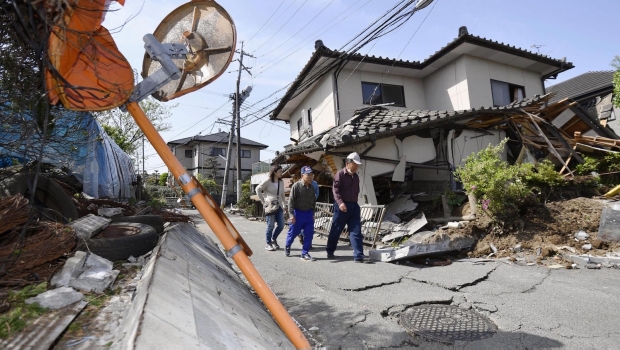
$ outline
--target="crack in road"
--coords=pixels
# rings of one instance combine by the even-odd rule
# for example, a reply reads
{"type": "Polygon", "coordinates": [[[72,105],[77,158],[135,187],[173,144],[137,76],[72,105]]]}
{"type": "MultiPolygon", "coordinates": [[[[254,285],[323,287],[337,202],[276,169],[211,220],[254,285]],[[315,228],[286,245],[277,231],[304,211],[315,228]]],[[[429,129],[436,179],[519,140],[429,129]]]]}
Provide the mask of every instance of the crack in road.
{"type": "Polygon", "coordinates": [[[364,322],[366,321],[368,316],[371,313],[366,313],[363,315],[363,319],[350,325],[349,324],[349,328],[352,328],[359,324],[364,322]]]}
{"type": "Polygon", "coordinates": [[[547,278],[551,276],[551,270],[547,270],[549,271],[546,271],[546,276],[539,282],[533,285],[533,286],[522,292],[521,292],[522,294],[531,293],[535,291],[536,287],[541,285],[545,282],[547,278]]]}
{"type": "Polygon", "coordinates": [[[388,282],[375,285],[372,285],[359,288],[353,288],[351,289],[345,288],[341,290],[355,292],[364,291],[385,286],[401,283],[404,278],[407,278],[404,276],[400,278],[396,281],[388,282]]]}
{"type": "Polygon", "coordinates": [[[440,287],[444,289],[452,291],[457,292],[466,287],[472,286],[476,285],[481,282],[487,280],[491,273],[495,271],[499,265],[497,265],[482,277],[471,282],[463,284],[458,286],[450,287],[443,285],[439,283],[428,281],[415,279],[414,277],[410,277],[406,276],[405,278],[412,280],[416,282],[427,284],[434,286],[440,287]]]}
{"type": "Polygon", "coordinates": [[[476,285],[481,282],[487,280],[490,275],[497,269],[499,265],[497,265],[492,269],[484,276],[469,283],[464,284],[460,286],[455,289],[449,289],[451,290],[458,291],[463,288],[476,285]]]}
{"type": "Polygon", "coordinates": [[[410,304],[403,304],[393,305],[381,311],[380,315],[384,318],[395,315],[395,314],[404,312],[408,309],[416,306],[428,304],[435,304],[450,305],[453,301],[453,296],[448,299],[429,301],[423,301],[410,304]],[[392,312],[390,310],[397,307],[401,309],[400,310],[392,312]]]}

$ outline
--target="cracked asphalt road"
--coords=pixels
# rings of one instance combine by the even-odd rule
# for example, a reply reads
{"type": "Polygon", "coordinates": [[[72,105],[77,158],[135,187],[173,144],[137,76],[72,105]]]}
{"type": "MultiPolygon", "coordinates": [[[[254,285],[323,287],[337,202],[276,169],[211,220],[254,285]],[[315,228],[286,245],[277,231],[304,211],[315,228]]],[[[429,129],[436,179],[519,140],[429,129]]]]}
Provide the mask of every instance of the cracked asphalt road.
{"type": "MultiPolygon", "coordinates": [[[[519,266],[501,262],[458,261],[443,267],[419,267],[384,263],[358,264],[353,262],[351,249],[341,241],[334,260],[327,260],[324,248],[327,241],[315,237],[311,253],[318,261],[306,262],[299,260],[301,246],[297,241],[293,244],[291,257],[286,258],[282,250],[270,252],[264,250],[264,237],[265,223],[250,221],[235,215],[229,215],[230,219],[254,252],[251,259],[260,273],[294,318],[304,327],[311,342],[329,348],[406,348],[417,347],[428,349],[620,349],[620,297],[620,271],[608,269],[596,270],[552,270],[537,266],[519,266]],[[498,327],[498,333],[491,338],[473,342],[458,342],[448,345],[410,336],[398,323],[400,314],[409,307],[427,303],[451,304],[473,309],[489,317],[498,327]],[[306,331],[313,327],[318,327],[317,331],[306,331]]],[[[198,228],[218,241],[198,214],[196,221],[198,228]]],[[[196,219],[197,211],[186,211],[196,219]]],[[[278,241],[283,246],[285,231],[278,241]]]]}

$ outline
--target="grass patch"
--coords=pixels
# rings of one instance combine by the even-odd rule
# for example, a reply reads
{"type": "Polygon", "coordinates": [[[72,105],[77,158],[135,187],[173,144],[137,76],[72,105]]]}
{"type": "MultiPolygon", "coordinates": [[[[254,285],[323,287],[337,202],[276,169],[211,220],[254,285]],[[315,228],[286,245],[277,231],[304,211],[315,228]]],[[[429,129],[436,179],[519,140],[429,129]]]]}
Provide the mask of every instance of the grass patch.
{"type": "Polygon", "coordinates": [[[31,297],[33,297],[46,291],[47,287],[47,282],[36,285],[28,286],[19,291],[10,291],[7,300],[11,305],[10,311],[0,316],[0,339],[6,339],[22,330],[26,326],[28,321],[36,318],[46,313],[48,309],[40,307],[38,304],[26,304],[25,300],[31,297]]]}

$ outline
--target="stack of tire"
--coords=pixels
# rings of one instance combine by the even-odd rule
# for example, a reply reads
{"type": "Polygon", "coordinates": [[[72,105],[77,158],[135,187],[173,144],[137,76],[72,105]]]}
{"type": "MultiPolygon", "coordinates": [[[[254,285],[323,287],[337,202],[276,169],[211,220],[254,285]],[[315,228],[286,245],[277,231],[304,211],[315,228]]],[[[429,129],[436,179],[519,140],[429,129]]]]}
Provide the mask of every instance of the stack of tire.
{"type": "Polygon", "coordinates": [[[162,215],[141,215],[139,216],[113,217],[111,223],[101,232],[87,240],[81,240],[78,244],[78,250],[89,251],[111,261],[127,260],[130,256],[137,257],[141,256],[149,252],[158,244],[159,235],[164,231],[162,215]]]}
{"type": "Polygon", "coordinates": [[[37,211],[40,215],[40,217],[63,223],[67,223],[74,220],[78,219],[79,215],[71,197],[53,180],[43,175],[36,176],[35,173],[28,172],[21,165],[3,169],[0,178],[0,198],[20,194],[29,200],[32,198],[31,187],[36,178],[36,189],[34,189],[34,200],[31,204],[37,211]]]}

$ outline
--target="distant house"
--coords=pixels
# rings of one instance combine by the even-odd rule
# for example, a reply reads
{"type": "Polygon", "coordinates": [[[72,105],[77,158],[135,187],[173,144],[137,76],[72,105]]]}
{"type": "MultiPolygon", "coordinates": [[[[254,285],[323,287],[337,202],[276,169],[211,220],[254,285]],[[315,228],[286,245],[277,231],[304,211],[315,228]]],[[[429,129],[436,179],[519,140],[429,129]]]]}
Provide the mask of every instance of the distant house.
{"type": "Polygon", "coordinates": [[[566,110],[551,122],[571,136],[577,131],[586,136],[600,136],[617,139],[620,134],[620,121],[616,118],[620,117],[620,109],[612,107],[614,71],[608,71],[594,71],[588,72],[547,88],[547,92],[552,92],[556,94],[549,102],[550,104],[564,101],[564,103],[572,104],[572,107],[566,110]]]}
{"type": "MultiPolygon", "coordinates": [[[[223,179],[225,167],[225,158],[228,157],[227,152],[229,133],[225,132],[218,132],[218,133],[207,135],[200,135],[171,141],[167,143],[173,153],[190,174],[196,175],[200,173],[205,177],[209,177],[214,172],[218,173],[215,179],[219,185],[223,185],[223,179]]],[[[269,146],[241,137],[241,169],[242,179],[250,178],[252,173],[252,164],[260,162],[260,150],[267,148],[269,146]]],[[[230,169],[228,185],[236,193],[236,162],[237,148],[236,139],[233,139],[232,156],[229,168],[230,169]]]]}
{"type": "MultiPolygon", "coordinates": [[[[321,184],[322,174],[326,173],[324,187],[330,187],[329,175],[341,167],[348,152],[355,151],[360,153],[363,163],[360,169],[361,188],[359,204],[376,204],[382,202],[381,197],[393,195],[389,189],[405,182],[421,191],[442,191],[447,186],[455,187],[453,171],[470,154],[509,137],[516,140],[523,135],[520,124],[508,121],[515,115],[527,116],[526,111],[537,111],[549,98],[545,91],[544,81],[574,67],[564,59],[556,59],[469,34],[466,27],[460,27],[458,37],[421,63],[358,54],[352,55],[328,49],[320,40],[315,43],[315,52],[274,110],[270,118],[290,123],[290,143],[273,162],[312,166],[319,174],[316,179],[321,184]]],[[[510,144],[504,157],[520,158],[530,145],[515,142],[510,144]]],[[[538,157],[546,157],[544,153],[538,152],[538,157]]]]}

